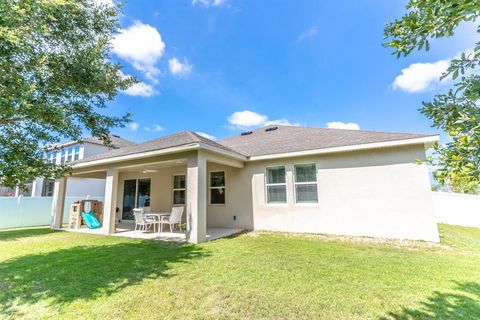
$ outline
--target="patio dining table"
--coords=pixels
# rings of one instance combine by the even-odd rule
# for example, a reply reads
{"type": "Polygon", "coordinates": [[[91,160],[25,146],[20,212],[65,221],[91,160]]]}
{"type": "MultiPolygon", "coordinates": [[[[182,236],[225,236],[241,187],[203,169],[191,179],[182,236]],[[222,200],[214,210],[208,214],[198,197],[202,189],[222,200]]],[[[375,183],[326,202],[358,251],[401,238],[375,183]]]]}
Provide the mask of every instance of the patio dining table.
{"type": "MultiPolygon", "coordinates": [[[[166,217],[170,216],[171,213],[169,212],[149,212],[144,214],[147,216],[151,216],[154,217],[159,221],[163,218],[161,217],[166,217]]],[[[158,229],[158,233],[161,233],[163,230],[162,225],[160,225],[158,229]]]]}

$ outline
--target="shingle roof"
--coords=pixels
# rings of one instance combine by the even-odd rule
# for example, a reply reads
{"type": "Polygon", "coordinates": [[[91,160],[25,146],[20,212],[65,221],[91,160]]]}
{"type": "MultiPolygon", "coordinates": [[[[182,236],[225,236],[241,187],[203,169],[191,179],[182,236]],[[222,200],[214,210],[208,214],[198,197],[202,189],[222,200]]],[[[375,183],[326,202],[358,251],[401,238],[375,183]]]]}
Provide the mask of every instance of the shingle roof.
{"type": "Polygon", "coordinates": [[[312,128],[292,126],[278,126],[276,130],[270,131],[266,131],[266,127],[253,130],[251,134],[245,135],[238,135],[219,141],[219,143],[231,149],[248,156],[257,156],[318,149],[382,142],[434,136],[430,134],[401,133],[370,131],[320,128],[312,128]]]}
{"type": "Polygon", "coordinates": [[[294,126],[278,126],[276,130],[269,131],[265,130],[276,126],[258,128],[247,135],[236,135],[218,142],[209,139],[190,131],[185,131],[141,143],[136,144],[127,140],[127,145],[120,148],[97,154],[79,161],[84,162],[140,153],[181,146],[196,143],[201,143],[249,157],[318,149],[365,144],[369,143],[382,142],[436,136],[429,134],[397,133],[387,132],[335,129],[298,127],[294,126]]]}
{"type": "Polygon", "coordinates": [[[150,151],[158,150],[186,145],[193,143],[202,143],[228,151],[235,152],[227,147],[193,132],[189,131],[185,131],[141,143],[130,145],[102,153],[97,154],[79,161],[80,162],[86,162],[94,160],[104,159],[150,151]]]}

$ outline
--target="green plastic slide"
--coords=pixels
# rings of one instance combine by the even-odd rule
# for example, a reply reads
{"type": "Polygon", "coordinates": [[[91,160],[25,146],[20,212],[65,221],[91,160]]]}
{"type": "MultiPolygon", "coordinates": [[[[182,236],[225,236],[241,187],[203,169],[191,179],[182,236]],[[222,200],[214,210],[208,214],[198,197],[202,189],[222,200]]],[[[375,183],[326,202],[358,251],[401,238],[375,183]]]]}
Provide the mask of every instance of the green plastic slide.
{"type": "Polygon", "coordinates": [[[83,211],[82,216],[88,228],[92,229],[96,229],[101,227],[101,224],[92,212],[86,213],[84,212],[83,211]]]}

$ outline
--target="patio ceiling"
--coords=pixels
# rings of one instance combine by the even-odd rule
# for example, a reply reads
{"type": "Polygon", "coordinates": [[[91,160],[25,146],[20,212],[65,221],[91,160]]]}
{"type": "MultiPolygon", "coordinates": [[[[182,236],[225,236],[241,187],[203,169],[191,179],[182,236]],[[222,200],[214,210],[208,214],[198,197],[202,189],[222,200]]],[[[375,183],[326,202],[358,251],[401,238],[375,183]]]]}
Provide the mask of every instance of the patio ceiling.
{"type": "Polygon", "coordinates": [[[72,174],[72,177],[78,178],[95,179],[106,179],[106,172],[104,169],[103,171],[99,171],[89,172],[78,174],[72,174]]]}
{"type": "Polygon", "coordinates": [[[118,167],[119,172],[131,172],[142,173],[153,172],[153,173],[164,168],[174,167],[179,166],[185,166],[186,164],[186,159],[175,159],[177,160],[172,160],[153,163],[133,165],[130,166],[118,167]]]}
{"type": "MultiPolygon", "coordinates": [[[[116,167],[117,171],[121,173],[153,173],[165,168],[175,167],[180,166],[186,166],[187,161],[184,157],[176,159],[144,163],[139,163],[131,165],[121,166],[116,167]]],[[[101,168],[99,169],[95,169],[91,171],[83,172],[77,172],[73,171],[73,176],[81,178],[95,178],[106,179],[106,168],[101,168]]]]}

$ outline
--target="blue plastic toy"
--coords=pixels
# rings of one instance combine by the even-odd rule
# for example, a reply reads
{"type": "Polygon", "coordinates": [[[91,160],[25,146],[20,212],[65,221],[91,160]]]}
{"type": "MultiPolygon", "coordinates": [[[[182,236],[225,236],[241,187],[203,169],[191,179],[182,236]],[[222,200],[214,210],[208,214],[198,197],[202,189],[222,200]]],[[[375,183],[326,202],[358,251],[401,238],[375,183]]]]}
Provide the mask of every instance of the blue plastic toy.
{"type": "Polygon", "coordinates": [[[96,229],[101,227],[101,224],[92,212],[86,213],[84,212],[83,211],[82,216],[88,228],[92,229],[96,229]]]}

